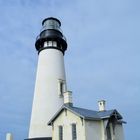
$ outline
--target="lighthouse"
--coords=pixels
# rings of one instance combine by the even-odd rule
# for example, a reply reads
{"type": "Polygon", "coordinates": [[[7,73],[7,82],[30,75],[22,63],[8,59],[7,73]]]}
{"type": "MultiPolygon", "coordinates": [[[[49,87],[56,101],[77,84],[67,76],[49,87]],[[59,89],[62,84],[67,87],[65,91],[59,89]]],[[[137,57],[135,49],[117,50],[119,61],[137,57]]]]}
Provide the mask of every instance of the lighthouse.
{"type": "Polygon", "coordinates": [[[42,23],[42,28],[40,33],[37,37],[35,44],[35,47],[38,52],[38,63],[36,79],[34,94],[32,109],[30,124],[29,133],[29,139],[44,138],[42,139],[52,137],[52,130],[51,126],[46,125],[51,118],[58,110],[63,104],[64,102],[64,98],[63,93],[67,91],[66,78],[65,74],[64,59],[64,55],[67,48],[67,44],[66,39],[63,34],[61,28],[61,23],[58,19],[51,17],[44,19],[42,23]]]}

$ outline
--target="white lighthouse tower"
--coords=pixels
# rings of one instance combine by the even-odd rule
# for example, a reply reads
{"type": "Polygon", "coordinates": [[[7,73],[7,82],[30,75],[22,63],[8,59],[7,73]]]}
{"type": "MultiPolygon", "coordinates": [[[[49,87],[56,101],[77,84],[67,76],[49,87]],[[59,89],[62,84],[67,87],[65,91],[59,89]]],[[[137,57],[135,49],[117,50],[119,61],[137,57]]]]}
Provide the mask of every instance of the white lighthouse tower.
{"type": "Polygon", "coordinates": [[[61,24],[59,20],[55,18],[51,17],[50,18],[44,19],[42,23],[42,28],[41,32],[37,38],[35,45],[39,55],[38,62],[37,74],[36,79],[34,95],[32,110],[30,125],[29,132],[29,139],[47,139],[48,137],[52,137],[52,131],[51,127],[47,125],[48,122],[51,118],[58,110],[63,104],[63,94],[66,90],[66,81],[64,63],[64,55],[66,48],[67,50],[67,45],[66,40],[60,28],[61,24]]]}

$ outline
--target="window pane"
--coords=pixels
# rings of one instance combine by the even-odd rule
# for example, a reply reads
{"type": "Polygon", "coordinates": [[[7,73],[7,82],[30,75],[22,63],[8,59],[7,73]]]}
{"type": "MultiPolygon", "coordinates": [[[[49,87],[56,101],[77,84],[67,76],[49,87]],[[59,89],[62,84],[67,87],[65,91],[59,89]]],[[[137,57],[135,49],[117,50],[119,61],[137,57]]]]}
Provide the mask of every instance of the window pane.
{"type": "Polygon", "coordinates": [[[72,140],[77,140],[76,125],[77,124],[72,124],[72,140]]]}
{"type": "Polygon", "coordinates": [[[59,126],[59,140],[63,140],[63,127],[61,126],[59,126]]]}
{"type": "Polygon", "coordinates": [[[57,47],[57,42],[55,41],[53,41],[53,47],[57,47]]]}
{"type": "Polygon", "coordinates": [[[63,83],[61,81],[60,86],[60,93],[63,94],[63,83]]]}
{"type": "Polygon", "coordinates": [[[48,46],[52,46],[52,41],[48,41],[48,46]]]}
{"type": "Polygon", "coordinates": [[[59,96],[63,96],[63,93],[65,92],[66,86],[65,88],[66,84],[65,86],[65,81],[60,79],[58,81],[58,94],[59,96]]]}

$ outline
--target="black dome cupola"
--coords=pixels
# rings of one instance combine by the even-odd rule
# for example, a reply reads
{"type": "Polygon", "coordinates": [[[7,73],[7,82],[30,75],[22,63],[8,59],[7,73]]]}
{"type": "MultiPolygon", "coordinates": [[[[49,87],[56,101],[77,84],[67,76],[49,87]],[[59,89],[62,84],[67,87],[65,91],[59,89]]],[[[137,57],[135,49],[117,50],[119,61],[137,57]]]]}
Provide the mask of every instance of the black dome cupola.
{"type": "Polygon", "coordinates": [[[41,33],[37,37],[35,45],[36,49],[40,52],[41,50],[48,49],[57,49],[63,52],[64,55],[64,53],[67,48],[67,44],[66,39],[62,33],[60,26],[61,26],[61,22],[58,19],[51,17],[48,18],[44,19],[42,23],[42,28],[41,33]]]}

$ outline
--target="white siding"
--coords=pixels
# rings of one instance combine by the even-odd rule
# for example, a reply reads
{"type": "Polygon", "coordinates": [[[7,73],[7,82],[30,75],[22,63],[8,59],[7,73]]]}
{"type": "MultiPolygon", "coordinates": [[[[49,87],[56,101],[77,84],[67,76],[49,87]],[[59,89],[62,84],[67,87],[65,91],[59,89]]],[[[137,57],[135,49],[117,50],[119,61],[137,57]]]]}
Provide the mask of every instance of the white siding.
{"type": "Polygon", "coordinates": [[[116,124],[115,129],[115,138],[114,136],[115,140],[124,140],[124,137],[123,128],[122,124],[116,124]]]}
{"type": "Polygon", "coordinates": [[[86,136],[86,140],[102,140],[102,133],[101,129],[102,131],[101,121],[86,121],[85,124],[86,128],[85,126],[86,136]]]}
{"type": "Polygon", "coordinates": [[[71,126],[73,122],[74,123],[76,124],[77,134],[77,140],[85,140],[85,134],[84,121],[83,124],[81,119],[82,118],[80,118],[74,114],[69,111],[63,111],[55,121],[53,125],[53,140],[59,140],[58,137],[59,139],[58,132],[58,126],[61,125],[63,126],[63,140],[72,140],[72,130],[71,126]]]}
{"type": "MultiPolygon", "coordinates": [[[[73,113],[67,110],[68,111],[63,111],[54,122],[53,127],[53,140],[59,140],[58,130],[58,126],[61,125],[63,126],[63,140],[72,140],[72,131],[71,124],[74,123],[76,124],[77,134],[77,140],[107,140],[106,131],[106,126],[108,122],[108,120],[95,121],[83,120],[79,117],[73,113]]],[[[124,140],[123,129],[122,124],[115,124],[115,128],[113,133],[113,129],[112,124],[110,124],[111,128],[111,134],[112,140],[124,140]]]]}
{"type": "Polygon", "coordinates": [[[58,85],[59,79],[66,81],[65,74],[64,63],[64,59],[63,54],[61,51],[54,49],[44,49],[46,50],[42,50],[39,54],[38,66],[37,73],[35,88],[34,95],[32,110],[29,133],[29,138],[42,137],[51,137],[52,131],[50,126],[47,126],[47,123],[63,104],[63,96],[59,96],[58,91],[58,85]]]}

